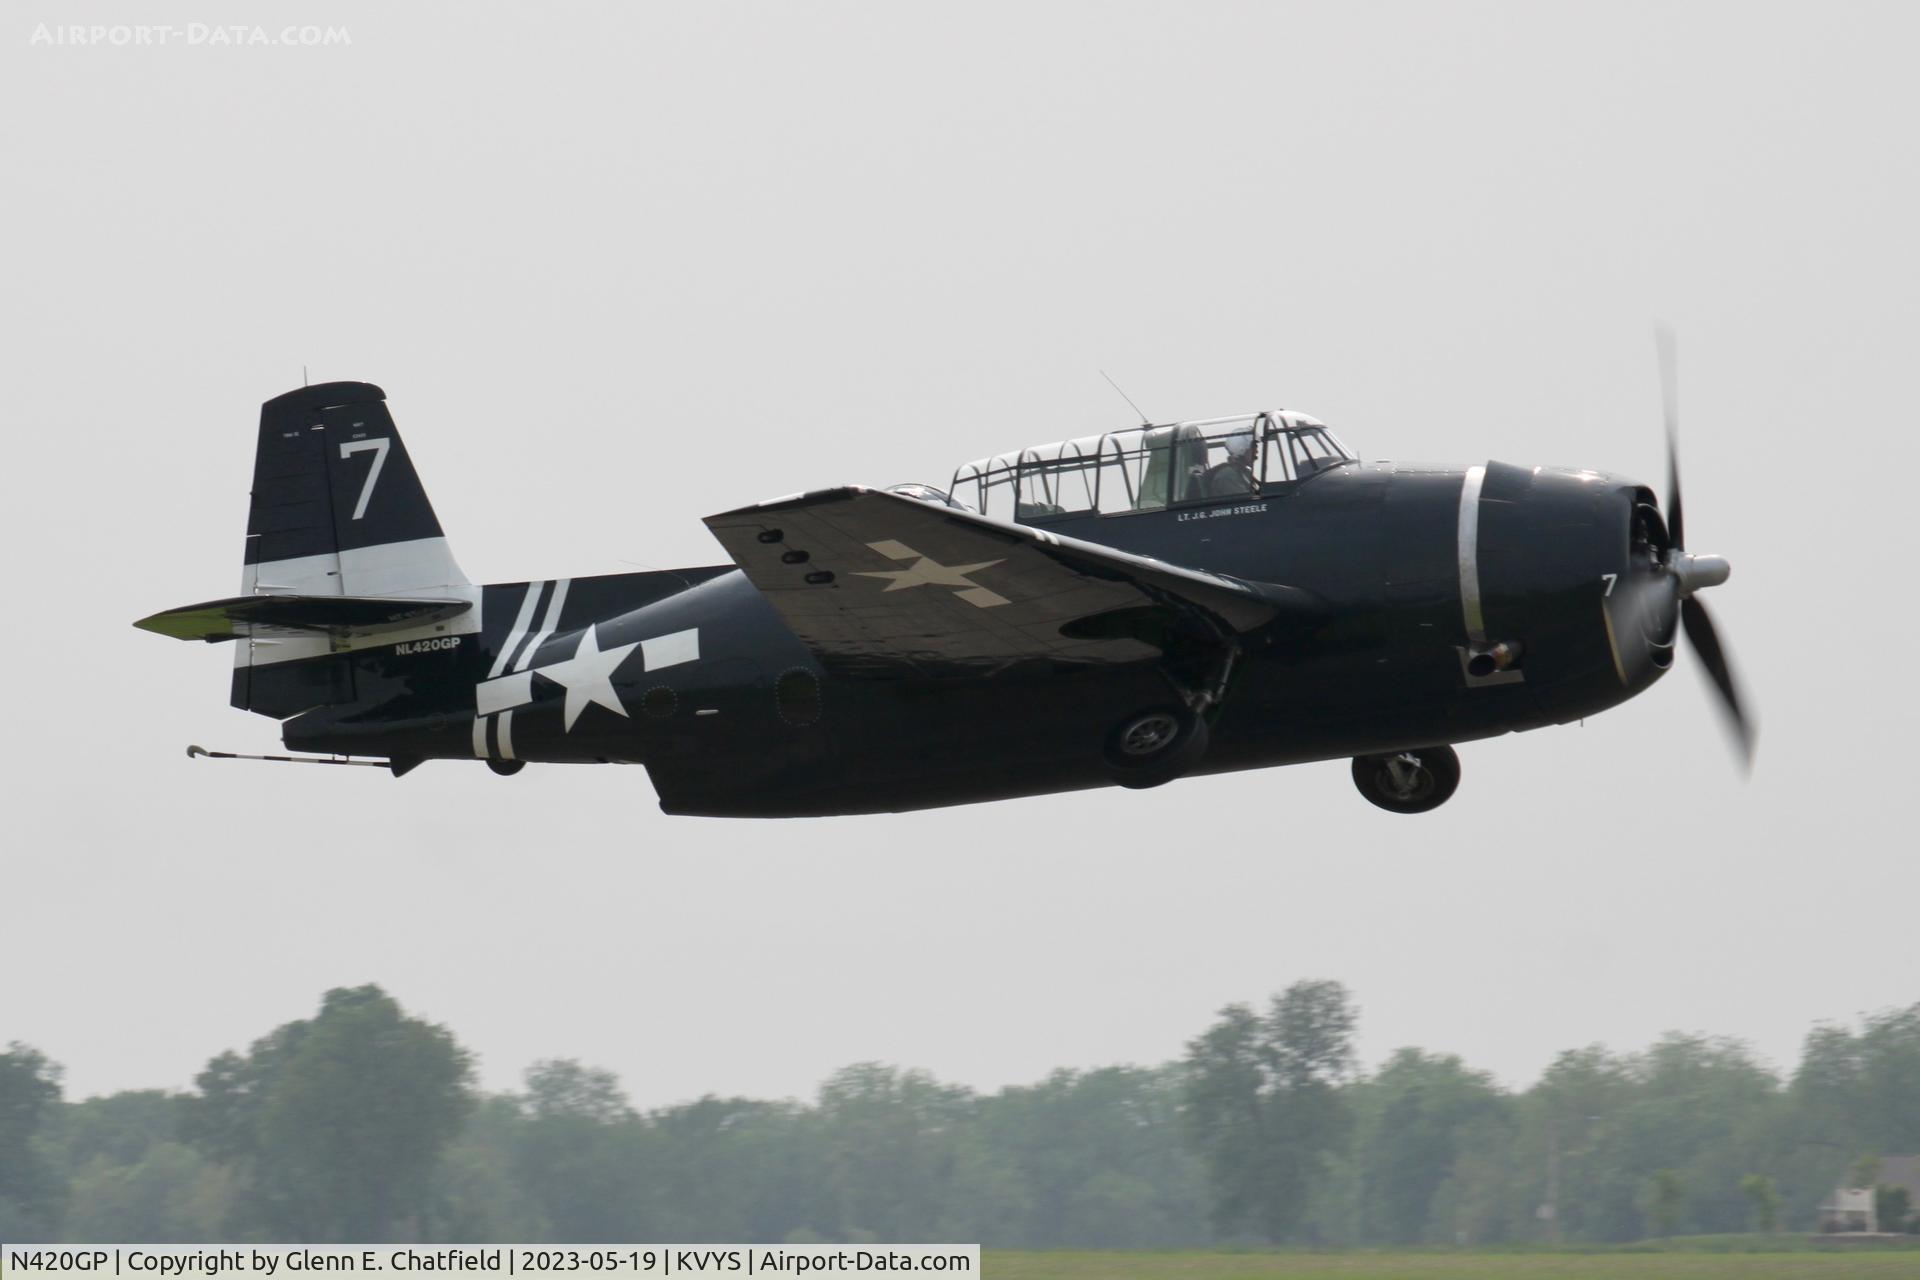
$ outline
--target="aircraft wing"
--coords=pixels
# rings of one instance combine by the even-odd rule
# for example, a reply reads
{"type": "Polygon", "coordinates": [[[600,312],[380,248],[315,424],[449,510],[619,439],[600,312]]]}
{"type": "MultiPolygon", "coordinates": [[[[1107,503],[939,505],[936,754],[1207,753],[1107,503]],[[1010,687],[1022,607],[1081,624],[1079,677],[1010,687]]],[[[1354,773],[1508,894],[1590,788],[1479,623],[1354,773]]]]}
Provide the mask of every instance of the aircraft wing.
{"type": "Polygon", "coordinates": [[[1317,612],[1317,600],[1307,592],[1188,569],[1087,542],[884,491],[848,486],[779,499],[708,517],[704,522],[783,619],[829,668],[848,674],[899,674],[903,667],[931,674],[943,669],[988,670],[1035,658],[1119,664],[1155,658],[1175,645],[1225,643],[1282,619],[1301,621],[1317,612]]]}

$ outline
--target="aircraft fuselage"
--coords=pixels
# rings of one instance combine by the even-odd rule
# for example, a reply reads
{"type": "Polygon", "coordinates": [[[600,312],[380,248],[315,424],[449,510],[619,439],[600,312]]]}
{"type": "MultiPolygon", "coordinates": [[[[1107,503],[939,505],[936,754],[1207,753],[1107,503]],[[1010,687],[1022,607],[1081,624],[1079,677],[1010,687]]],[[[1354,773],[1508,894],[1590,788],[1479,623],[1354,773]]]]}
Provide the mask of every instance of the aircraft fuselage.
{"type": "MultiPolygon", "coordinates": [[[[296,715],[284,726],[287,747],[404,760],[482,756],[493,761],[622,762],[646,765],[668,812],[777,817],[902,810],[1104,785],[1113,781],[1101,748],[1107,731],[1132,709],[1169,700],[1168,676],[1155,660],[1113,665],[1047,658],[992,665],[931,663],[892,677],[857,675],[823,665],[740,570],[722,567],[480,587],[477,631],[353,652],[350,666],[325,677],[287,669],[286,714],[312,702],[301,682],[349,679],[353,695],[296,715]]],[[[1220,772],[1453,743],[1590,716],[1637,694],[1665,669],[1625,651],[1647,638],[1615,635],[1605,600],[1630,560],[1635,508],[1653,503],[1645,487],[1593,473],[1503,466],[1456,470],[1358,462],[1242,496],[1167,510],[1034,518],[1031,527],[1255,584],[1281,583],[1317,598],[1315,615],[1244,637],[1195,772],[1220,772]],[[1509,660],[1489,671],[1485,654],[1501,645],[1509,660]]],[[[255,700],[271,698],[272,669],[254,667],[255,700]]],[[[920,591],[957,590],[930,580],[905,584],[920,591]]],[[[962,581],[991,589],[990,568],[962,581]]],[[[833,590],[881,590],[842,580],[833,590]]]]}

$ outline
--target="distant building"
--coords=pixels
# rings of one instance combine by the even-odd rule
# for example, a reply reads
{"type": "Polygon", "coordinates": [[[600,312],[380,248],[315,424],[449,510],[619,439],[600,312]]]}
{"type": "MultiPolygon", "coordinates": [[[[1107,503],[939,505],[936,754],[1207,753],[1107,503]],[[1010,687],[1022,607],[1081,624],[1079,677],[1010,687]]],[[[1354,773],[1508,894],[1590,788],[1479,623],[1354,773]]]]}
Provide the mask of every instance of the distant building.
{"type": "Polygon", "coordinates": [[[1819,1208],[1819,1229],[1822,1234],[1872,1233],[1877,1229],[1874,1210],[1874,1191],[1870,1188],[1836,1188],[1819,1208]]]}
{"type": "Polygon", "coordinates": [[[1880,1186],[1902,1187],[1907,1190],[1910,1204],[1920,1212],[1920,1155],[1882,1156],[1874,1187],[1837,1187],[1819,1207],[1820,1232],[1824,1234],[1854,1234],[1901,1230],[1902,1224],[1879,1224],[1875,1209],[1875,1189],[1880,1186]]]}

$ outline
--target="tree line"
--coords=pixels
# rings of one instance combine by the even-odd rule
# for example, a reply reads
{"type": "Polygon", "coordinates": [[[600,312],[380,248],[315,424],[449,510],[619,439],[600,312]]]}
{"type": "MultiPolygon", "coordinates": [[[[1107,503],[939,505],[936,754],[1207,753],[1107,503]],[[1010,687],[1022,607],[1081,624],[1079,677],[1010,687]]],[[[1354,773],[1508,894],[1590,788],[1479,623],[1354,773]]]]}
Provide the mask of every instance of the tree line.
{"type": "MultiPolygon", "coordinates": [[[[1812,1031],[1792,1072],[1776,1074],[1738,1041],[1672,1033],[1637,1054],[1587,1046],[1562,1053],[1531,1088],[1509,1091],[1456,1057],[1403,1048],[1371,1072],[1355,1065],[1356,1007],[1338,982],[1298,982],[1260,1007],[1229,1005],[1168,1065],[1057,1071],[1037,1083],[980,1093],[897,1067],[864,1063],[835,1072],[809,1101],[711,1097],[644,1112],[632,1106],[615,1075],[565,1058],[535,1063],[517,1093],[477,1091],[472,1056],[447,1028],[410,1016],[378,986],[328,991],[316,1013],[212,1059],[187,1091],[139,1090],[65,1101],[58,1065],[18,1042],[0,1057],[0,1237],[12,1241],[976,1241],[999,1247],[1184,1247],[1235,1241],[1357,1245],[1615,1242],[1678,1234],[1812,1229],[1816,1204],[1850,1173],[1869,1178],[1879,1155],[1920,1152],[1920,1004],[1812,1031]]],[[[1905,1200],[1885,1194],[1885,1210],[1906,1213],[1905,1200]]]]}

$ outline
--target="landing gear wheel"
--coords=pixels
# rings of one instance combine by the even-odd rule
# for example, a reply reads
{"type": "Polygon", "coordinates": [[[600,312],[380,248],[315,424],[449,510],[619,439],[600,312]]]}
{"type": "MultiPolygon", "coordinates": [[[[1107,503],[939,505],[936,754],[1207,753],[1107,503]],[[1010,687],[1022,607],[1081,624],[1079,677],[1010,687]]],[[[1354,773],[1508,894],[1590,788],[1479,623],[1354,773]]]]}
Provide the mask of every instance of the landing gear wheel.
{"type": "Polygon", "coordinates": [[[1352,763],[1352,777],[1362,795],[1374,805],[1393,812],[1409,814],[1427,812],[1444,803],[1456,791],[1460,778],[1460,767],[1457,755],[1450,746],[1441,745],[1400,752],[1355,757],[1352,763]]]}
{"type": "Polygon", "coordinates": [[[1109,735],[1104,752],[1111,774],[1120,785],[1138,789],[1152,787],[1172,780],[1190,769],[1205,752],[1208,742],[1207,724],[1202,718],[1183,708],[1166,706],[1147,709],[1123,719],[1109,735]]]}
{"type": "Polygon", "coordinates": [[[511,776],[519,772],[525,765],[525,760],[513,759],[489,758],[486,762],[490,770],[501,776],[511,776]]]}

